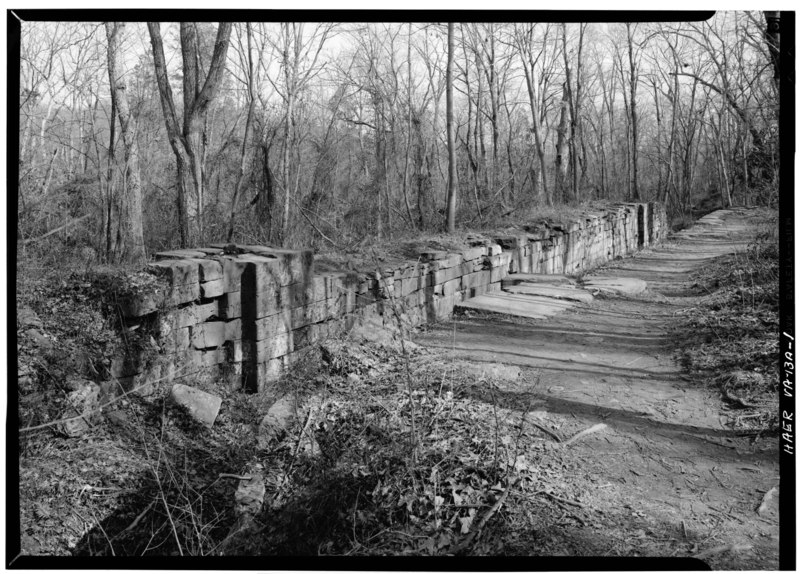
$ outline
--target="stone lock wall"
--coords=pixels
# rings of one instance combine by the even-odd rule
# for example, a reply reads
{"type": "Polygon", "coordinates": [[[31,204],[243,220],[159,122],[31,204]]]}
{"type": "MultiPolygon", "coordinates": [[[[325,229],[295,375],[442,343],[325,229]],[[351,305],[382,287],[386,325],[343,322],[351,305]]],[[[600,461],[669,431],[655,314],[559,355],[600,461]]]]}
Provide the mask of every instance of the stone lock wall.
{"type": "MultiPolygon", "coordinates": [[[[196,249],[161,252],[145,269],[158,278],[156,288],[120,301],[120,309],[128,324],[151,320],[160,355],[157,375],[168,376],[182,369],[205,374],[250,392],[259,392],[306,356],[316,342],[347,332],[357,322],[367,320],[394,322],[395,311],[409,327],[450,316],[457,302],[500,288],[500,282],[508,273],[581,273],[616,257],[622,257],[663,239],[668,229],[665,210],[660,203],[619,204],[601,212],[585,212],[565,226],[530,225],[516,233],[496,237],[493,242],[482,239],[460,252],[428,251],[398,267],[362,274],[338,272],[314,273],[312,251],[237,245],[236,253],[227,252],[222,243],[196,249]]],[[[131,378],[143,375],[119,369],[117,375],[131,378]]]]}

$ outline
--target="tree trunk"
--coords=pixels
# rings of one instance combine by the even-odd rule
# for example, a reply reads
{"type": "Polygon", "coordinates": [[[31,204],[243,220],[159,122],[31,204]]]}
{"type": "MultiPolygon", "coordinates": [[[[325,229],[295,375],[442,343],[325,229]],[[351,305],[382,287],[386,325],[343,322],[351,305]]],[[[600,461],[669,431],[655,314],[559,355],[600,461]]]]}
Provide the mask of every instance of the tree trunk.
{"type": "Polygon", "coordinates": [[[448,22],[447,41],[446,95],[446,123],[448,154],[448,181],[447,204],[447,231],[451,233],[455,231],[456,201],[456,161],[453,112],[453,69],[454,47],[454,24],[448,22]]]}
{"type": "Polygon", "coordinates": [[[556,189],[557,197],[556,201],[568,201],[566,194],[566,181],[569,156],[567,136],[568,124],[568,92],[566,82],[563,86],[559,126],[557,132],[556,155],[555,161],[556,175],[556,189]]]}
{"type": "Polygon", "coordinates": [[[628,52],[630,71],[630,104],[631,126],[632,139],[631,144],[632,196],[632,201],[639,201],[640,198],[638,176],[638,123],[636,103],[636,91],[638,80],[638,72],[635,65],[633,51],[633,37],[631,31],[630,23],[627,23],[628,52]]]}
{"type": "Polygon", "coordinates": [[[131,114],[128,102],[126,78],[120,53],[122,36],[125,24],[121,22],[105,22],[108,41],[108,67],[111,95],[114,100],[121,128],[124,147],[125,163],[124,175],[126,183],[125,190],[118,202],[119,220],[116,243],[113,250],[113,261],[117,263],[142,263],[146,257],[144,245],[142,214],[142,192],[139,171],[139,158],[138,145],[131,119],[131,114]]]}
{"type": "Polygon", "coordinates": [[[244,179],[247,155],[247,147],[249,136],[251,131],[252,121],[255,109],[254,86],[254,65],[252,53],[252,33],[251,22],[244,23],[246,27],[247,47],[247,63],[248,67],[247,88],[248,109],[247,114],[240,158],[239,168],[233,195],[231,202],[229,226],[227,237],[227,241],[231,242],[234,234],[237,203],[242,187],[244,179]]]}
{"type": "Polygon", "coordinates": [[[220,22],[218,29],[212,58],[201,86],[199,63],[200,57],[195,27],[192,23],[181,22],[181,49],[183,57],[183,126],[179,125],[167,71],[159,23],[147,22],[154,58],[154,66],[168,137],[176,158],[178,191],[179,224],[182,246],[187,247],[202,239],[203,185],[203,161],[204,153],[203,128],[208,111],[220,88],[224,71],[231,30],[231,22],[220,22]]]}
{"type": "Polygon", "coordinates": [[[536,152],[540,167],[537,175],[533,177],[534,188],[537,199],[541,201],[543,197],[549,206],[550,202],[550,195],[548,192],[546,175],[545,152],[542,143],[539,116],[537,109],[535,88],[533,82],[534,64],[530,55],[533,25],[526,31],[527,37],[527,53],[522,55],[523,67],[529,99],[531,111],[532,128],[533,132],[536,152]],[[541,189],[537,190],[539,181],[541,181],[541,189]]]}

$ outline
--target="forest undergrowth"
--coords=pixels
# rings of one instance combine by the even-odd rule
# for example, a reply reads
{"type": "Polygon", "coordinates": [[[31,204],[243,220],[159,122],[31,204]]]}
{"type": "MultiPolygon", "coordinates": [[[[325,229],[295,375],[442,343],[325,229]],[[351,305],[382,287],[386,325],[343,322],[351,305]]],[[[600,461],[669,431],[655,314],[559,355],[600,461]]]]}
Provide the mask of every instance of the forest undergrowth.
{"type": "Polygon", "coordinates": [[[693,275],[693,288],[699,295],[696,305],[684,311],[676,328],[679,358],[689,373],[704,377],[719,389],[731,408],[730,418],[739,429],[776,431],[778,423],[778,398],[779,262],[777,213],[759,219],[757,236],[746,248],[733,254],[720,257],[693,275]]]}

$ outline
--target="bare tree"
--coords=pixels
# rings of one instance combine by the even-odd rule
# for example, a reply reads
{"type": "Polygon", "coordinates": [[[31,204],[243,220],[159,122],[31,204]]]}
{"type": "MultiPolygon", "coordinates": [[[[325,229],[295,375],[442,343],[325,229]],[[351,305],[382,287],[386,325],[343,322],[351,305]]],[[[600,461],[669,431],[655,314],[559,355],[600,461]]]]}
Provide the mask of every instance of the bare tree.
{"type": "Polygon", "coordinates": [[[125,26],[124,22],[105,22],[108,41],[108,70],[112,101],[120,124],[124,147],[125,163],[124,173],[125,183],[123,191],[119,196],[118,207],[119,218],[117,236],[112,250],[114,262],[137,263],[142,262],[145,258],[142,216],[142,190],[139,172],[139,158],[138,145],[134,129],[128,100],[126,74],[121,56],[121,47],[125,26]]]}
{"type": "Polygon", "coordinates": [[[446,121],[448,156],[447,214],[446,230],[451,233],[455,231],[456,203],[457,199],[456,186],[456,162],[453,108],[453,74],[454,44],[454,25],[451,21],[447,27],[447,57],[446,80],[446,121]]]}
{"type": "Polygon", "coordinates": [[[185,247],[203,239],[203,218],[204,196],[203,165],[204,150],[206,143],[204,139],[204,126],[210,106],[216,97],[222,82],[232,26],[230,22],[220,22],[218,29],[212,58],[206,74],[201,66],[201,57],[196,23],[180,22],[180,37],[183,60],[183,114],[182,125],[179,124],[168,76],[159,22],[148,22],[154,60],[154,65],[168,137],[176,158],[178,177],[178,198],[181,245],[185,247]]]}

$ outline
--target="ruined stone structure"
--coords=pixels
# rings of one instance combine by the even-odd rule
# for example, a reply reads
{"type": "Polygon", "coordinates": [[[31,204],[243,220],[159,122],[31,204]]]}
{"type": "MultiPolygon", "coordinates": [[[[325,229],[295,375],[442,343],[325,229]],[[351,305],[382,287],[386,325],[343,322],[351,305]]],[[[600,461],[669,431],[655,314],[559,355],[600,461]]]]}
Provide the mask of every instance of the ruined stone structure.
{"type": "Polygon", "coordinates": [[[157,278],[155,286],[119,302],[127,325],[151,324],[160,359],[147,369],[136,367],[137,360],[118,365],[115,375],[132,388],[147,378],[168,378],[179,369],[192,369],[250,392],[260,391],[305,357],[315,342],[344,333],[365,319],[395,322],[397,315],[409,326],[448,317],[456,304],[481,294],[499,290],[501,280],[509,273],[582,273],[605,262],[661,241],[667,233],[666,213],[662,204],[626,203],[598,212],[581,213],[566,226],[531,225],[512,235],[496,237],[493,243],[482,239],[461,252],[427,252],[401,266],[366,274],[325,272],[315,274],[311,250],[284,250],[258,246],[217,244],[202,248],[156,253],[156,261],[145,268],[157,278]]]}

